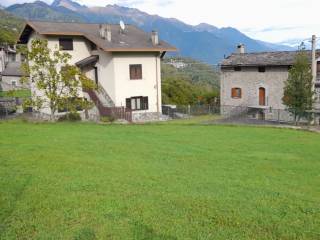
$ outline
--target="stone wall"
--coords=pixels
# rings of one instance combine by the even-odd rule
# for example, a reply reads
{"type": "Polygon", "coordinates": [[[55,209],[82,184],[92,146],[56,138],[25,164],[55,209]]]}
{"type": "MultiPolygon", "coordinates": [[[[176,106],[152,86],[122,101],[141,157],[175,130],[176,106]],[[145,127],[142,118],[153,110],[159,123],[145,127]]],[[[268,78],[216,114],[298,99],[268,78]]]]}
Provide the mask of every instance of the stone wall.
{"type": "Polygon", "coordinates": [[[221,106],[240,106],[244,107],[249,106],[259,106],[259,88],[263,87],[266,91],[266,106],[276,109],[285,109],[285,106],[282,104],[283,90],[285,82],[288,78],[288,67],[278,67],[274,68],[268,67],[266,68],[266,72],[259,72],[257,67],[252,67],[248,68],[242,68],[242,71],[234,71],[233,69],[227,70],[223,69],[221,76],[221,106]],[[238,99],[231,98],[231,88],[242,88],[242,97],[238,99]]]}
{"type": "Polygon", "coordinates": [[[148,112],[144,113],[134,113],[132,114],[132,118],[133,122],[138,123],[150,122],[161,121],[168,121],[169,119],[169,117],[162,114],[156,113],[151,113],[148,112]]]}

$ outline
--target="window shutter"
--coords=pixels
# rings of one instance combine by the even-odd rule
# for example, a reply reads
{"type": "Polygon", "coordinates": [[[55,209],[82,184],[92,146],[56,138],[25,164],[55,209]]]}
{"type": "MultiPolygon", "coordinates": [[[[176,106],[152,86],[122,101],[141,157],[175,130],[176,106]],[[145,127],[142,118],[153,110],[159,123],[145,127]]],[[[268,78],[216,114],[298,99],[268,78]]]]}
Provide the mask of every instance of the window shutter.
{"type": "Polygon", "coordinates": [[[149,109],[148,102],[148,97],[144,97],[142,98],[143,102],[142,100],[143,104],[143,110],[148,110],[149,109]]]}
{"type": "Polygon", "coordinates": [[[126,101],[126,108],[131,109],[131,98],[127,98],[126,101]]]}
{"type": "Polygon", "coordinates": [[[234,88],[232,88],[231,95],[232,98],[235,98],[236,96],[236,89],[234,88]]]}
{"type": "Polygon", "coordinates": [[[137,73],[137,79],[142,79],[142,65],[137,65],[136,69],[137,73]]]}
{"type": "Polygon", "coordinates": [[[130,73],[130,79],[133,80],[137,80],[142,79],[142,65],[140,64],[136,64],[138,65],[131,65],[129,66],[130,70],[129,69],[130,73]]]}
{"type": "Polygon", "coordinates": [[[130,66],[130,79],[134,79],[134,67],[132,66],[130,66]]]}

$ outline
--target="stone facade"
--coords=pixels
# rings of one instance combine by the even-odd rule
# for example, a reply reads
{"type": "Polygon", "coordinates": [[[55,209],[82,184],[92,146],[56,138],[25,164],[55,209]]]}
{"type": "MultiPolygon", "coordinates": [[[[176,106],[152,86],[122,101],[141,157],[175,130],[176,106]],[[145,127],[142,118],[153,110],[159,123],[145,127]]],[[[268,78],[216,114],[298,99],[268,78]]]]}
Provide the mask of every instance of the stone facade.
{"type": "Polygon", "coordinates": [[[135,114],[133,111],[132,117],[132,121],[135,123],[156,122],[159,121],[168,121],[169,119],[169,117],[162,114],[156,113],[158,112],[152,113],[147,113],[149,112],[142,113],[137,112],[135,114]]]}
{"type": "MultiPolygon", "coordinates": [[[[276,110],[284,111],[286,108],[283,104],[282,99],[284,95],[284,87],[289,75],[289,69],[294,64],[298,51],[269,52],[245,53],[245,49],[232,54],[221,62],[221,112],[225,115],[237,115],[250,109],[255,109],[257,113],[266,112],[272,112],[276,110]]],[[[316,81],[315,88],[317,93],[316,98],[315,109],[320,109],[320,87],[319,80],[316,81]]],[[[320,79],[320,51],[316,51],[316,59],[318,63],[318,75],[317,79],[320,79]]],[[[309,59],[311,65],[311,51],[305,51],[309,59]]]]}
{"type": "Polygon", "coordinates": [[[282,104],[283,90],[285,82],[288,78],[288,67],[266,67],[264,72],[259,72],[257,67],[242,67],[240,71],[235,71],[234,68],[228,68],[222,69],[221,80],[221,106],[240,106],[244,107],[253,106],[259,106],[259,88],[265,88],[265,107],[277,109],[285,109],[285,106],[282,104]],[[232,88],[241,88],[241,98],[232,98],[232,88]]]}

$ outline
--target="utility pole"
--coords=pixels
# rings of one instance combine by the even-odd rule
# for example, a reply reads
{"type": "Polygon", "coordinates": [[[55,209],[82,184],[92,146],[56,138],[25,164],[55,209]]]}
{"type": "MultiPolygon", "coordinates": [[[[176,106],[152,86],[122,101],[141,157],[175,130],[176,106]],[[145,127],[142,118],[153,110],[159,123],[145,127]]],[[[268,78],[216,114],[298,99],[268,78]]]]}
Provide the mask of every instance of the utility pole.
{"type": "MultiPolygon", "coordinates": [[[[313,93],[315,91],[315,87],[317,78],[317,69],[316,52],[316,35],[313,35],[312,38],[312,71],[312,89],[313,93]]],[[[315,124],[315,114],[313,111],[312,117],[312,121],[311,123],[312,125],[315,124]]],[[[316,96],[313,97],[315,101],[315,98],[316,96]]],[[[316,106],[313,106],[313,110],[314,108],[316,106]]]]}
{"type": "Polygon", "coordinates": [[[312,78],[313,85],[312,83],[312,88],[313,92],[315,90],[315,86],[317,75],[317,69],[316,52],[316,37],[314,34],[312,37],[312,74],[313,80],[312,78]]]}

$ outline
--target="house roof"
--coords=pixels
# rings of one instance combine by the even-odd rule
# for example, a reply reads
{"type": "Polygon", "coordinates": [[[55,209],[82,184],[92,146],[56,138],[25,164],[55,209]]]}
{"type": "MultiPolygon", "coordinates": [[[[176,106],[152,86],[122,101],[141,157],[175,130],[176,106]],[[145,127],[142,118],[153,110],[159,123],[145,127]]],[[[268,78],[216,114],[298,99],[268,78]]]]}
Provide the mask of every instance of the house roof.
{"type": "Polygon", "coordinates": [[[80,68],[82,68],[93,65],[99,60],[99,56],[97,55],[92,55],[88,57],[81,60],[74,64],[80,68]]]}
{"type": "Polygon", "coordinates": [[[24,76],[23,72],[21,68],[21,62],[9,62],[6,67],[4,71],[2,72],[2,76],[11,76],[20,77],[24,76]]]}
{"type": "MultiPolygon", "coordinates": [[[[280,51],[278,52],[269,52],[251,53],[247,53],[243,54],[237,53],[232,54],[228,57],[222,61],[221,65],[222,67],[235,66],[291,66],[294,64],[296,55],[297,55],[298,51],[280,51]]],[[[305,51],[310,57],[310,63],[311,61],[311,51],[305,51]]],[[[320,56],[320,50],[318,50],[317,53],[317,58],[319,58],[320,56]]]]}
{"type": "Polygon", "coordinates": [[[100,37],[99,31],[100,29],[100,24],[72,23],[50,22],[28,21],[22,31],[19,38],[19,43],[26,44],[28,41],[30,34],[34,31],[42,35],[51,36],[80,36],[84,37],[105,51],[110,52],[154,52],[177,51],[177,49],[164,41],[160,41],[159,45],[156,46],[152,44],[151,35],[131,25],[126,25],[126,28],[124,32],[120,32],[120,25],[109,25],[111,29],[112,41],[110,42],[100,37]]]}

